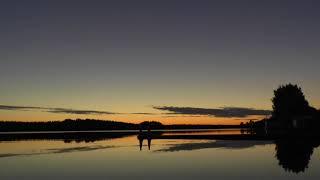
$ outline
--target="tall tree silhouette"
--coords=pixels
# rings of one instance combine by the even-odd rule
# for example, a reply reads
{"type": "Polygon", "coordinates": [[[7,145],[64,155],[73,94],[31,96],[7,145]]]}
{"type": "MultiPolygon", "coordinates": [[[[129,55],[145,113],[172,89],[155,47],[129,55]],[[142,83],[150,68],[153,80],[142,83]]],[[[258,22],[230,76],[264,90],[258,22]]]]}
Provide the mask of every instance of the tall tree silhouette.
{"type": "Polygon", "coordinates": [[[306,100],[301,88],[299,86],[291,84],[287,84],[287,85],[280,86],[279,88],[274,91],[274,96],[272,100],[273,104],[273,117],[282,121],[286,121],[292,118],[293,117],[298,116],[305,115],[309,113],[311,108],[309,105],[308,101],[306,100]]]}

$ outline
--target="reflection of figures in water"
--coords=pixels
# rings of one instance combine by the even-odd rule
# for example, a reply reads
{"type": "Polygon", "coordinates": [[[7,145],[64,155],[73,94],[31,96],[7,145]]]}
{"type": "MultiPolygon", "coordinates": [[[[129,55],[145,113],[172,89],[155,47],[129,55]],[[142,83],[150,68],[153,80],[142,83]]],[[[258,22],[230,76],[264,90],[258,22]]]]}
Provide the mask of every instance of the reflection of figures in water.
{"type": "Polygon", "coordinates": [[[142,150],[143,142],[143,138],[141,138],[138,136],[139,141],[140,151],[142,150]]]}
{"type": "Polygon", "coordinates": [[[297,173],[304,172],[308,167],[308,163],[309,165],[310,158],[313,152],[313,149],[319,145],[319,142],[315,142],[314,140],[298,139],[280,139],[282,140],[277,140],[275,141],[276,147],[276,156],[279,161],[279,165],[283,167],[286,171],[297,173]]]}
{"type": "Polygon", "coordinates": [[[139,134],[137,138],[138,138],[139,142],[140,151],[142,150],[143,142],[144,139],[147,139],[148,143],[148,147],[149,151],[151,149],[151,145],[152,135],[150,126],[148,126],[148,129],[146,133],[143,132],[142,127],[140,127],[139,134]]]}
{"type": "Polygon", "coordinates": [[[148,131],[147,135],[148,143],[148,147],[149,151],[151,147],[151,138],[152,140],[151,133],[151,129],[149,125],[148,127],[148,131]]]}
{"type": "Polygon", "coordinates": [[[139,133],[137,137],[139,141],[140,151],[142,150],[143,140],[143,133],[142,128],[140,125],[139,133]]]}

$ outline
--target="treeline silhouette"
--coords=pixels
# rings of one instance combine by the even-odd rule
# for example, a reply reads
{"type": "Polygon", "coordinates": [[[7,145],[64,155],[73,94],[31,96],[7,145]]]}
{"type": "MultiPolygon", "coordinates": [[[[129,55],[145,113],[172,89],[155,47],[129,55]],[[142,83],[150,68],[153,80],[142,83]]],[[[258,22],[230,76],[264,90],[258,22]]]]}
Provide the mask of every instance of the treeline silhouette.
{"type": "Polygon", "coordinates": [[[234,128],[239,128],[238,125],[183,125],[163,125],[162,123],[154,121],[145,121],[141,123],[137,124],[106,120],[86,119],[78,119],[74,120],[70,119],[67,119],[63,121],[34,122],[29,122],[7,121],[0,121],[0,132],[7,132],[40,131],[88,131],[111,130],[127,130],[152,129],[211,129],[234,128]]]}
{"type": "Polygon", "coordinates": [[[125,129],[129,130],[134,129],[138,129],[139,125],[131,123],[127,123],[114,121],[105,120],[85,119],[84,120],[80,119],[73,120],[69,119],[62,121],[35,122],[30,122],[4,121],[0,122],[0,131],[4,132],[21,131],[82,131],[93,130],[118,130],[125,129]]]}

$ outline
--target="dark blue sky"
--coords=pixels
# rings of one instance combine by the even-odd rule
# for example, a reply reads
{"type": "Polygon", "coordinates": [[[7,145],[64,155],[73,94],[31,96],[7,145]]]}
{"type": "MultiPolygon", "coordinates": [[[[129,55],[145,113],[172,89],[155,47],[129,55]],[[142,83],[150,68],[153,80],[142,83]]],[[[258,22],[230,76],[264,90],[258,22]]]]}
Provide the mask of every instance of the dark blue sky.
{"type": "Polygon", "coordinates": [[[92,108],[100,110],[133,111],[147,111],[149,105],[166,105],[208,107],[234,106],[263,108],[270,109],[272,90],[282,83],[293,82],[302,86],[313,105],[320,107],[319,67],[320,63],[320,2],[315,0],[270,0],[266,1],[248,0],[195,1],[185,0],[134,1],[130,0],[104,1],[84,1],[4,0],[0,7],[0,92],[0,104],[59,107],[92,108]]]}

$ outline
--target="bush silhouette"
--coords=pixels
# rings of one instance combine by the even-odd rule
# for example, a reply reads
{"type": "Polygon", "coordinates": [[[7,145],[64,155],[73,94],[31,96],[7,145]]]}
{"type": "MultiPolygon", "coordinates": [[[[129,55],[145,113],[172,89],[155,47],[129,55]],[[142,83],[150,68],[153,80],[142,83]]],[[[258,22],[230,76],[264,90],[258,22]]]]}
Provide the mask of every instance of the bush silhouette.
{"type": "Polygon", "coordinates": [[[160,129],[164,128],[164,125],[162,123],[155,121],[145,121],[141,123],[140,124],[140,128],[147,129],[149,128],[154,129],[160,129]]]}

